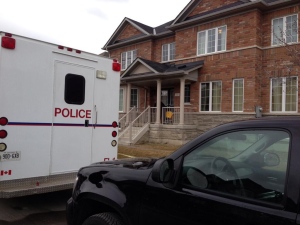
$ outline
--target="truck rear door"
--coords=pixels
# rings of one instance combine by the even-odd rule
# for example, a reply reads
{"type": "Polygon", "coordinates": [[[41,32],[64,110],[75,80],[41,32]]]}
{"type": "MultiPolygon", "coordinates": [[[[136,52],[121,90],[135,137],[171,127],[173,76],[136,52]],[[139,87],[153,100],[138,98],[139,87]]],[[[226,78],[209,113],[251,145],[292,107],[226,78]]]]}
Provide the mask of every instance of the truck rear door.
{"type": "Polygon", "coordinates": [[[91,149],[93,126],[93,99],[95,72],[94,68],[59,61],[55,61],[54,93],[53,122],[52,144],[51,153],[50,173],[52,174],[77,170],[82,166],[90,164],[91,160],[91,149]]]}

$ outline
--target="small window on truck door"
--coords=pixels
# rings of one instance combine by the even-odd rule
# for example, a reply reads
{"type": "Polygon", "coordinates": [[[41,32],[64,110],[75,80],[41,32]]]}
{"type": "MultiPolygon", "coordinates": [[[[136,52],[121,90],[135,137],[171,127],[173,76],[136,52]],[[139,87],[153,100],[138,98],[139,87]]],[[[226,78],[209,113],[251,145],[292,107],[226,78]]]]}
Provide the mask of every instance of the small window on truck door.
{"type": "Polygon", "coordinates": [[[65,101],[66,103],[71,104],[81,105],[84,103],[85,99],[85,79],[83,76],[79,75],[71,74],[67,74],[65,78],[65,97],[64,95],[65,101]]]}

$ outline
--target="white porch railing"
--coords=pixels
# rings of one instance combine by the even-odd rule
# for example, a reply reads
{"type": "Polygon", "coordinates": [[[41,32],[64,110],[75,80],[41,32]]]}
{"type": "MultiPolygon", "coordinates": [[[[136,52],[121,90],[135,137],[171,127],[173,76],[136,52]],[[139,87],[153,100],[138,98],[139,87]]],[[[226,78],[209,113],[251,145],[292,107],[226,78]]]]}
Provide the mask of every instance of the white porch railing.
{"type": "MultiPolygon", "coordinates": [[[[150,106],[143,111],[144,112],[139,112],[137,108],[133,108],[125,115],[119,120],[119,139],[129,144],[135,144],[149,129],[149,123],[156,123],[157,111],[157,107],[150,107],[150,106]]],[[[180,107],[162,107],[161,117],[160,119],[160,123],[165,124],[172,125],[176,125],[180,123],[180,107]]],[[[192,115],[192,108],[184,107],[184,124],[189,125],[193,124],[192,115]]]]}
{"type": "MultiPolygon", "coordinates": [[[[180,123],[180,107],[162,107],[161,117],[160,119],[161,123],[166,124],[173,124],[175,125],[180,123]]],[[[189,125],[193,124],[192,116],[192,112],[193,112],[192,108],[186,107],[184,109],[184,123],[185,125],[189,125]]],[[[151,123],[156,123],[156,114],[157,108],[155,107],[151,107],[151,123]]]]}
{"type": "Polygon", "coordinates": [[[131,122],[127,125],[126,126],[125,125],[126,129],[120,130],[119,137],[120,138],[126,138],[130,144],[134,144],[139,138],[139,134],[141,137],[149,128],[151,114],[150,111],[150,107],[148,107],[142,112],[131,122]]]}
{"type": "Polygon", "coordinates": [[[129,112],[122,116],[119,120],[119,132],[122,132],[131,122],[132,124],[132,121],[136,119],[140,113],[140,109],[135,107],[135,106],[131,108],[129,112]]]}

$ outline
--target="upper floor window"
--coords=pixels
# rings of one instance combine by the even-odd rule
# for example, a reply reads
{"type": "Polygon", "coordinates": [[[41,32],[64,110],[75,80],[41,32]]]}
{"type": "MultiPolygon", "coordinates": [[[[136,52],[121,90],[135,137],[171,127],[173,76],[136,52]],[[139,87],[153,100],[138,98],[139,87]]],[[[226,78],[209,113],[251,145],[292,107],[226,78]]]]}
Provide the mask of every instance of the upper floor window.
{"type": "Polygon", "coordinates": [[[279,78],[272,78],[271,81],[271,111],[274,112],[296,112],[297,110],[298,98],[298,78],[296,77],[283,77],[279,78]]]}
{"type": "Polygon", "coordinates": [[[241,112],[243,111],[244,93],[244,80],[242,79],[234,79],[233,82],[233,111],[236,112],[241,112]]]}
{"type": "Polygon", "coordinates": [[[198,31],[197,55],[200,55],[212,53],[226,50],[226,39],[227,27],[225,26],[221,26],[223,27],[219,27],[199,32],[198,31]]]}
{"type": "Polygon", "coordinates": [[[162,61],[167,61],[174,60],[175,58],[175,43],[168,43],[170,44],[166,44],[162,45],[162,61]]]}
{"type": "Polygon", "coordinates": [[[272,36],[272,45],[277,45],[287,43],[293,43],[298,42],[298,16],[296,15],[290,15],[292,16],[288,16],[280,18],[273,19],[272,24],[273,29],[272,36]]]}
{"type": "Polygon", "coordinates": [[[124,70],[136,59],[137,55],[137,50],[133,50],[131,51],[123,52],[121,55],[121,69],[124,70]]]}
{"type": "Polygon", "coordinates": [[[214,82],[209,82],[201,83],[201,89],[200,87],[201,97],[201,111],[221,111],[221,81],[216,81],[214,82]]]}

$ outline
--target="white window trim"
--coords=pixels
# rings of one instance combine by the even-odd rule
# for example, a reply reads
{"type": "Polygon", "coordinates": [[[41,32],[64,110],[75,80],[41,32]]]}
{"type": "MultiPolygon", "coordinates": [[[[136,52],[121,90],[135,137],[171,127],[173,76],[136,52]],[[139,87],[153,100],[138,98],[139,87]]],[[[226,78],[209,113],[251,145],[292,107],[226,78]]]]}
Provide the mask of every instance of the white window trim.
{"type": "Polygon", "coordinates": [[[170,59],[171,51],[171,44],[174,44],[174,49],[176,52],[176,47],[175,42],[173,42],[171,43],[163,44],[162,47],[162,54],[161,58],[162,56],[161,60],[162,62],[166,62],[174,60],[175,59],[170,59]],[[163,47],[167,45],[168,47],[168,52],[167,57],[168,59],[167,60],[163,60],[163,47]]]}
{"type": "Polygon", "coordinates": [[[221,26],[205,30],[204,30],[197,32],[197,43],[196,54],[197,56],[201,56],[206,55],[219,53],[224,52],[227,50],[227,35],[228,31],[227,29],[227,25],[223,25],[225,26],[221,26]],[[215,47],[216,51],[208,53],[207,50],[208,39],[208,35],[207,34],[209,30],[215,29],[216,38],[218,35],[218,29],[224,27],[226,28],[225,45],[225,49],[220,51],[217,50],[218,44],[217,37],[215,43],[215,47]],[[198,47],[200,43],[199,44],[199,39],[198,37],[200,32],[204,32],[206,33],[205,38],[205,53],[202,54],[198,52],[198,47]]]}
{"type": "Polygon", "coordinates": [[[199,97],[200,95],[199,102],[199,111],[202,112],[206,112],[206,113],[210,112],[214,113],[217,112],[221,112],[221,110],[219,111],[212,111],[212,83],[219,82],[220,82],[221,86],[220,104],[220,110],[222,107],[222,81],[210,81],[206,82],[201,82],[200,85],[200,89],[199,87],[200,92],[199,97]],[[202,111],[201,108],[201,84],[205,84],[203,83],[209,83],[210,87],[209,92],[209,111],[202,111]]]}
{"type": "MultiPolygon", "coordinates": [[[[298,34],[299,34],[298,18],[298,14],[293,14],[289,15],[281,17],[274,18],[272,19],[271,34],[271,46],[277,46],[281,44],[273,44],[275,36],[274,38],[274,20],[283,18],[283,31],[286,31],[286,18],[290,16],[297,16],[296,22],[297,24],[298,34]]],[[[296,42],[287,43],[289,44],[298,43],[298,37],[299,35],[297,35],[297,39],[296,42]]],[[[284,34],[284,38],[286,39],[286,37],[284,34]]]]}
{"type": "Polygon", "coordinates": [[[244,87],[245,83],[244,85],[244,78],[236,78],[238,79],[233,79],[232,88],[233,92],[232,90],[232,112],[243,112],[244,110],[244,95],[245,97],[244,92],[245,91],[244,87]],[[234,89],[235,91],[234,85],[235,83],[233,82],[238,80],[242,80],[243,82],[243,98],[242,107],[242,111],[235,111],[234,108],[234,102],[235,94],[234,89]]]}
{"type": "Polygon", "coordinates": [[[121,68],[122,67],[123,57],[123,53],[125,53],[126,57],[125,55],[125,68],[122,68],[121,69],[121,71],[125,71],[128,67],[135,59],[133,59],[133,52],[135,51],[137,52],[136,48],[135,50],[125,51],[127,52],[122,52],[121,55],[121,68]],[[129,54],[131,54],[131,62],[128,66],[127,59],[128,54],[129,54]]]}
{"type": "Polygon", "coordinates": [[[270,111],[272,113],[297,113],[298,111],[298,85],[299,85],[298,81],[298,77],[296,76],[293,76],[289,77],[274,77],[270,79],[270,111]],[[297,78],[297,83],[296,100],[296,111],[285,111],[285,106],[286,100],[285,95],[286,97],[286,85],[283,86],[283,90],[281,91],[285,94],[282,94],[282,111],[272,111],[272,80],[275,79],[279,79],[279,78],[284,80],[284,83],[286,83],[286,78],[297,78]]]}

